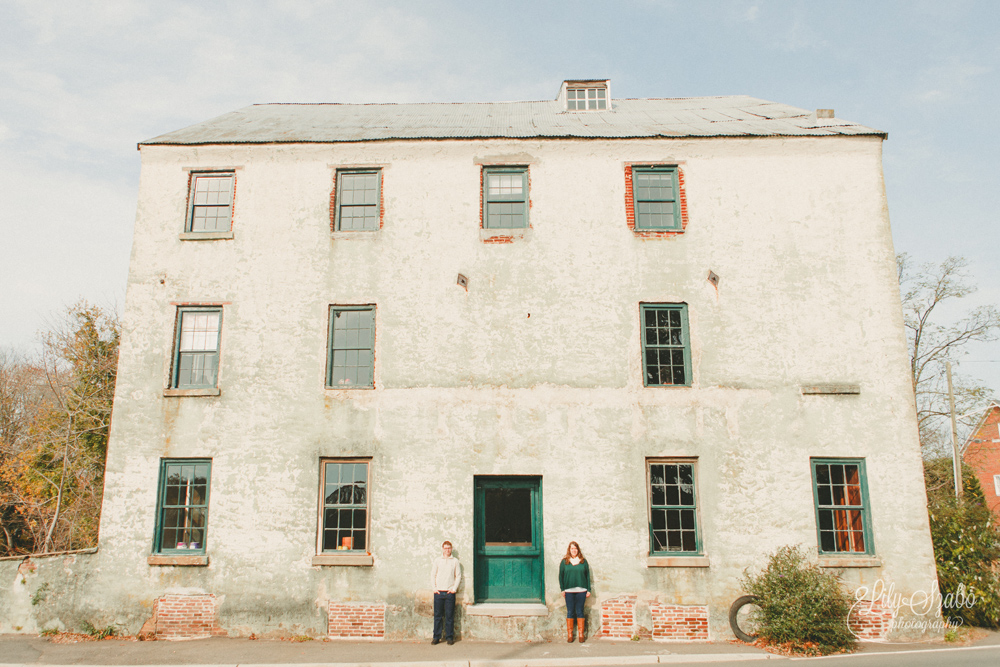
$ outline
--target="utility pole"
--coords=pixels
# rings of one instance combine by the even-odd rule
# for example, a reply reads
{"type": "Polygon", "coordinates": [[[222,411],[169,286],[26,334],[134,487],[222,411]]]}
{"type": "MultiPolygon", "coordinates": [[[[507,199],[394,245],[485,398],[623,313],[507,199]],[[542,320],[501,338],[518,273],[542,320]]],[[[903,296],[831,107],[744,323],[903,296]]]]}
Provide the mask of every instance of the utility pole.
{"type": "Polygon", "coordinates": [[[963,486],[961,472],[961,459],[959,451],[957,428],[957,423],[955,413],[955,407],[952,378],[952,366],[950,361],[946,361],[946,366],[948,393],[952,431],[953,457],[953,469],[956,499],[961,500],[963,495],[963,486]]]}

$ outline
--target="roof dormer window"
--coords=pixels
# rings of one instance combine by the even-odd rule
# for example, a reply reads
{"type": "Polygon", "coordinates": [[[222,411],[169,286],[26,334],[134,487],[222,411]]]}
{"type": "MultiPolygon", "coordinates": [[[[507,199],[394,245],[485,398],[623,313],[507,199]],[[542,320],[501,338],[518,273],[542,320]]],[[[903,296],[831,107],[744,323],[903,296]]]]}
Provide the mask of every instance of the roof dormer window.
{"type": "Polygon", "coordinates": [[[567,108],[570,110],[595,110],[606,109],[606,90],[603,88],[571,88],[567,90],[567,108]]]}
{"type": "Polygon", "coordinates": [[[568,80],[563,82],[559,99],[565,103],[566,111],[594,111],[607,110],[611,108],[608,80],[568,80]]]}

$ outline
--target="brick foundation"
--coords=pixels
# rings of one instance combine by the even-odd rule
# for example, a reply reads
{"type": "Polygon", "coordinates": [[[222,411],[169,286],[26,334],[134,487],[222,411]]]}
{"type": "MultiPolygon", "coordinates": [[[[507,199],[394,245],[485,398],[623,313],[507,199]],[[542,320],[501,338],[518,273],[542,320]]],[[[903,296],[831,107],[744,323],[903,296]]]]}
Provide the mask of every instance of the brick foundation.
{"type": "Polygon", "coordinates": [[[708,622],[708,606],[686,606],[661,604],[657,602],[650,602],[650,609],[653,623],[652,634],[652,639],[662,641],[709,641],[708,622]]]}
{"type": "Polygon", "coordinates": [[[862,601],[852,607],[848,620],[849,628],[860,641],[884,640],[893,626],[894,614],[892,609],[877,602],[862,601]]]}
{"type": "Polygon", "coordinates": [[[329,638],[372,639],[384,639],[385,629],[385,617],[386,605],[381,603],[366,603],[340,602],[330,601],[328,609],[328,634],[329,638]]]}
{"type": "Polygon", "coordinates": [[[600,636],[605,638],[630,639],[636,632],[635,613],[636,595],[622,595],[603,602],[601,606],[601,629],[600,636]]]}
{"type": "Polygon", "coordinates": [[[219,627],[217,619],[217,599],[213,594],[202,595],[164,595],[156,600],[154,609],[155,627],[155,636],[160,639],[196,639],[214,636],[227,636],[228,633],[219,627]]]}

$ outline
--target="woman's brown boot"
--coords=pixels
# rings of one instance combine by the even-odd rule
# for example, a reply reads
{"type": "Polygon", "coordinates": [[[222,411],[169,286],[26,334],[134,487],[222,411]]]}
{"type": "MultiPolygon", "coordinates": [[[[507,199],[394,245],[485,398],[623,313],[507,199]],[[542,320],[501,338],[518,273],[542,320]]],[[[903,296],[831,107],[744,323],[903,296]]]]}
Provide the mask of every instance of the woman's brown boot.
{"type": "Polygon", "coordinates": [[[578,639],[580,643],[584,643],[585,641],[584,627],[585,623],[585,619],[581,618],[577,619],[578,639]]]}
{"type": "Polygon", "coordinates": [[[573,643],[574,639],[573,629],[574,621],[573,619],[567,619],[567,631],[568,635],[567,640],[568,643],[573,643]]]}

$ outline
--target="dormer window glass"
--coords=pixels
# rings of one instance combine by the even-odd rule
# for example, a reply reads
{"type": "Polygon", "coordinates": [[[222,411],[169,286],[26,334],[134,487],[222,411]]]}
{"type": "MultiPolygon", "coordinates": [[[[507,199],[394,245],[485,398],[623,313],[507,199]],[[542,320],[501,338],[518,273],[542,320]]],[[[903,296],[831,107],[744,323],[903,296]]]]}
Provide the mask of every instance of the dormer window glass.
{"type": "Polygon", "coordinates": [[[589,88],[569,88],[566,90],[568,110],[603,110],[607,109],[607,90],[603,87],[593,87],[589,88]]]}

